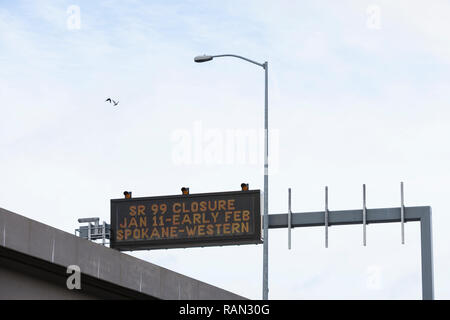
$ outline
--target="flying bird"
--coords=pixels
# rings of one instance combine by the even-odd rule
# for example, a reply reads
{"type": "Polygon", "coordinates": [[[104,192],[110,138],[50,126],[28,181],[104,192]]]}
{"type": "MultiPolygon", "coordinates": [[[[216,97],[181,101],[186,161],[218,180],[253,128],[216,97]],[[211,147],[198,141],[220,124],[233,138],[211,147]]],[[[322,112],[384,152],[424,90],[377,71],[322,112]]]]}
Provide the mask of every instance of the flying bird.
{"type": "Polygon", "coordinates": [[[113,100],[110,98],[109,98],[104,101],[106,102],[113,103],[114,106],[116,106],[120,103],[119,102],[118,100],[117,102],[113,100]]]}

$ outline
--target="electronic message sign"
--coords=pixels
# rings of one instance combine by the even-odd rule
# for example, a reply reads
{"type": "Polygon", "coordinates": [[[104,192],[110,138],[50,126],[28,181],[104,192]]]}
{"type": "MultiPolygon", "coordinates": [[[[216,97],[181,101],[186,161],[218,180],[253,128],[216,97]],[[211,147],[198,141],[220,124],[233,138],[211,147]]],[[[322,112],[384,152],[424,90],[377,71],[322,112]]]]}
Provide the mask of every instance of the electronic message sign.
{"type": "Polygon", "coordinates": [[[125,199],[111,200],[111,233],[110,246],[121,251],[212,246],[252,244],[262,243],[261,234],[260,190],[213,193],[125,199]]]}

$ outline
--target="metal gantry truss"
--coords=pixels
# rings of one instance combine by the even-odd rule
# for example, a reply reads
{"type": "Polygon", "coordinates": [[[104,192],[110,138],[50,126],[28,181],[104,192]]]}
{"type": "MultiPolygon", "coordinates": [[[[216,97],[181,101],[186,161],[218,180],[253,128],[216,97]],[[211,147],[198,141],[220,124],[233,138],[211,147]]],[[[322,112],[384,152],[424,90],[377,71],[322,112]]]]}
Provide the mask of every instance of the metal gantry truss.
{"type": "Polygon", "coordinates": [[[291,249],[291,232],[292,228],[305,227],[315,227],[320,226],[325,227],[325,247],[328,247],[328,227],[333,226],[363,224],[363,245],[366,245],[366,224],[401,222],[401,241],[404,245],[404,222],[420,222],[421,240],[422,298],[425,300],[434,300],[433,261],[432,234],[432,212],[431,207],[427,206],[409,207],[404,207],[403,183],[401,183],[401,207],[370,209],[366,209],[366,188],[363,184],[363,205],[361,209],[332,211],[328,210],[328,187],[325,188],[325,211],[296,213],[292,213],[291,206],[291,190],[288,191],[288,213],[282,214],[272,214],[268,216],[269,229],[288,228],[288,248],[291,249]]]}
{"type": "Polygon", "coordinates": [[[81,226],[75,230],[75,235],[90,241],[101,240],[103,245],[107,244],[106,240],[109,240],[111,236],[110,224],[103,222],[100,226],[99,221],[101,220],[97,217],[93,218],[82,218],[78,219],[78,223],[87,223],[87,226],[81,226]]]}

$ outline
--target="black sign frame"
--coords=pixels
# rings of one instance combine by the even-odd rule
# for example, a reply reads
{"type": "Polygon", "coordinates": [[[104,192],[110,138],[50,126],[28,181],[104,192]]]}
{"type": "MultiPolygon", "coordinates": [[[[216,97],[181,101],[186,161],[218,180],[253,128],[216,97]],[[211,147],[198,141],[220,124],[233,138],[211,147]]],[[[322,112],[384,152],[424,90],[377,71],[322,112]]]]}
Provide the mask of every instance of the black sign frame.
{"type": "Polygon", "coordinates": [[[263,242],[261,238],[261,227],[262,223],[260,190],[251,190],[247,191],[238,191],[207,193],[203,193],[184,195],[176,195],[122,199],[111,199],[111,230],[110,247],[120,251],[149,250],[158,249],[181,248],[219,246],[255,244],[260,244],[263,242]],[[178,239],[163,239],[141,240],[116,240],[116,232],[118,229],[118,206],[126,203],[137,206],[150,201],[178,200],[180,201],[188,199],[207,198],[216,199],[226,197],[249,197],[253,204],[253,210],[251,220],[253,227],[253,233],[249,233],[240,235],[223,235],[206,238],[197,237],[178,239]]]}

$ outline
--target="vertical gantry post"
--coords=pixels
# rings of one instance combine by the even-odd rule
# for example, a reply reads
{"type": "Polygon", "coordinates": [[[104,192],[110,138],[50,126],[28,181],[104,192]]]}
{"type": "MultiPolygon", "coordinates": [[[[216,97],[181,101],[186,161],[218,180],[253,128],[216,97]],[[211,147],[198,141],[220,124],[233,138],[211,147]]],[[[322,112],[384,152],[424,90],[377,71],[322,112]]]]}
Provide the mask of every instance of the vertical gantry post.
{"type": "Polygon", "coordinates": [[[433,264],[432,239],[432,219],[431,217],[432,213],[430,208],[428,213],[422,216],[420,221],[421,225],[421,254],[422,276],[422,296],[423,300],[434,300],[434,287],[433,264]]]}
{"type": "Polygon", "coordinates": [[[106,223],[104,220],[102,227],[102,242],[103,246],[105,246],[106,232],[106,223]]]}
{"type": "Polygon", "coordinates": [[[401,241],[403,245],[405,242],[405,234],[404,225],[405,215],[404,196],[404,188],[403,183],[402,181],[400,185],[401,197],[401,241]]]}
{"type": "Polygon", "coordinates": [[[288,191],[288,249],[291,250],[291,236],[292,222],[292,218],[291,201],[291,188],[289,188],[288,191]]]}
{"type": "Polygon", "coordinates": [[[366,234],[367,216],[366,199],[366,186],[367,185],[363,184],[363,246],[366,246],[366,234]]]}
{"type": "Polygon", "coordinates": [[[326,186],[325,189],[325,213],[324,211],[325,219],[325,248],[328,248],[328,233],[329,219],[328,202],[328,186],[326,186]]]}

